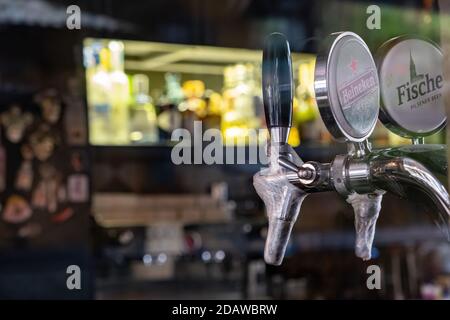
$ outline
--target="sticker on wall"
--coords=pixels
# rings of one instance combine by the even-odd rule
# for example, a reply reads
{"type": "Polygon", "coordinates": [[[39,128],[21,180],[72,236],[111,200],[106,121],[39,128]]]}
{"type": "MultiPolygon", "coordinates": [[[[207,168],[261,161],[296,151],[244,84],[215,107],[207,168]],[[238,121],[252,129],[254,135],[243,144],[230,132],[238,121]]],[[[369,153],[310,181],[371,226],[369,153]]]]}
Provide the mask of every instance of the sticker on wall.
{"type": "Polygon", "coordinates": [[[46,190],[45,185],[43,181],[40,181],[37,185],[32,194],[32,205],[34,208],[43,209],[46,207],[46,190]]]}
{"type": "Polygon", "coordinates": [[[58,200],[57,196],[60,183],[61,177],[60,173],[52,166],[47,164],[43,164],[39,169],[39,171],[45,185],[46,192],[47,198],[47,208],[49,212],[54,212],[57,210],[58,200]]]}
{"type": "Polygon", "coordinates": [[[66,208],[65,208],[59,212],[53,215],[51,219],[53,223],[61,223],[66,221],[72,217],[74,213],[74,211],[72,208],[68,207],[66,208]]]}
{"type": "Polygon", "coordinates": [[[85,160],[79,152],[75,152],[71,154],[71,157],[70,162],[73,170],[77,172],[80,172],[84,170],[85,168],[85,160]]]}
{"type": "Polygon", "coordinates": [[[39,171],[41,178],[36,188],[33,192],[32,197],[32,203],[33,207],[42,209],[46,209],[52,213],[57,211],[58,205],[58,199],[61,183],[61,174],[52,166],[48,164],[44,164],[39,167],[39,171]]]}
{"type": "Polygon", "coordinates": [[[64,184],[61,184],[58,189],[57,195],[59,204],[67,201],[67,192],[64,184]]]}
{"type": "Polygon", "coordinates": [[[84,203],[88,201],[89,195],[89,186],[88,179],[87,175],[83,174],[73,174],[68,177],[67,183],[68,201],[75,203],[84,203]]]}
{"type": "Polygon", "coordinates": [[[29,191],[32,186],[34,174],[32,166],[33,153],[32,149],[28,144],[24,144],[21,148],[21,152],[23,161],[18,171],[15,183],[15,188],[22,191],[29,191]]]}
{"type": "Polygon", "coordinates": [[[21,108],[17,105],[14,105],[1,115],[1,122],[5,129],[6,137],[9,141],[13,143],[17,143],[21,141],[28,126],[32,124],[33,120],[32,114],[28,112],[22,112],[21,108]]]}
{"type": "Polygon", "coordinates": [[[42,118],[47,122],[51,124],[57,123],[60,118],[61,112],[61,100],[58,93],[55,89],[50,89],[36,95],[35,100],[39,105],[41,109],[42,118]]]}
{"type": "Polygon", "coordinates": [[[3,220],[9,223],[17,224],[25,221],[29,219],[32,215],[32,211],[27,201],[22,196],[16,195],[11,195],[6,201],[5,207],[3,213],[3,220]]]}
{"type": "Polygon", "coordinates": [[[53,153],[57,143],[57,139],[51,131],[49,126],[45,124],[41,124],[35,132],[30,135],[30,144],[32,148],[33,152],[37,159],[41,161],[45,161],[50,158],[53,153]]]}

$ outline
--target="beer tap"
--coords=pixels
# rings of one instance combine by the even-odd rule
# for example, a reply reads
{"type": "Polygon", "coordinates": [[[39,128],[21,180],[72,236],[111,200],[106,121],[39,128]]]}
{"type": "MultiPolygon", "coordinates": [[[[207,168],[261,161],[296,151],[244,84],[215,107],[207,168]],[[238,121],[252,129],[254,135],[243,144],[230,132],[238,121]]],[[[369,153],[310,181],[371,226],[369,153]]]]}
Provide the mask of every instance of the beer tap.
{"type": "Polygon", "coordinates": [[[307,193],[291,184],[288,179],[288,171],[277,163],[280,158],[286,159],[295,169],[291,174],[302,171],[303,162],[287,143],[292,121],[293,82],[291,60],[289,44],[284,36],[278,33],[273,33],[268,37],[263,54],[263,96],[266,121],[270,136],[268,147],[269,168],[263,170],[254,176],[254,185],[257,192],[266,205],[269,224],[264,256],[267,263],[277,265],[281,264],[288,243],[292,228],[297,218],[301,204],[307,193]]]}
{"type": "MultiPolygon", "coordinates": [[[[348,154],[336,155],[332,163],[323,163],[312,161],[304,163],[287,141],[292,115],[293,84],[289,45],[285,37],[278,33],[272,34],[267,38],[263,56],[263,95],[266,120],[270,135],[270,141],[268,150],[269,167],[254,175],[254,187],[265,204],[269,223],[268,235],[266,241],[264,257],[267,263],[277,265],[281,264],[292,228],[299,214],[302,202],[309,193],[329,191],[337,191],[354,208],[356,233],[355,254],[365,260],[370,259],[372,243],[374,238],[376,222],[380,211],[383,194],[387,191],[399,193],[403,186],[417,187],[429,195],[443,214],[450,215],[450,200],[446,189],[429,169],[409,155],[408,151],[403,150],[400,157],[397,149],[372,150],[368,138],[374,129],[379,114],[380,96],[380,85],[376,66],[368,47],[360,37],[351,32],[341,32],[330,35],[316,61],[315,80],[316,99],[322,119],[330,132],[336,140],[347,144],[348,154]]],[[[446,171],[446,166],[438,169],[442,171],[446,171]]]]}

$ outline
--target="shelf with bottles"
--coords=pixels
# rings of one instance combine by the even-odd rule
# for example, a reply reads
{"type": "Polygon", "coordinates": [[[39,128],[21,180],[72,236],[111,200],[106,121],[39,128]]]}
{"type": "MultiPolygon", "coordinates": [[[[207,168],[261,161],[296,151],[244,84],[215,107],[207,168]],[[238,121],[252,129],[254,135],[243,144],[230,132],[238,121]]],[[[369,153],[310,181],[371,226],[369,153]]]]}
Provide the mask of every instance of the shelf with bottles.
{"type": "MultiPolygon", "coordinates": [[[[209,129],[219,129],[224,145],[247,145],[265,141],[268,132],[264,128],[264,115],[262,103],[261,74],[262,51],[254,50],[148,42],[89,38],[84,41],[84,61],[86,76],[86,89],[89,118],[90,144],[98,146],[150,146],[173,145],[172,134],[176,129],[186,129],[190,135],[194,135],[194,121],[201,121],[202,133],[209,129]]],[[[313,80],[315,56],[309,54],[293,53],[292,57],[295,70],[294,79],[297,85],[294,106],[294,126],[291,132],[290,143],[297,147],[301,142],[328,143],[330,138],[322,124],[314,101],[313,80]]]]}

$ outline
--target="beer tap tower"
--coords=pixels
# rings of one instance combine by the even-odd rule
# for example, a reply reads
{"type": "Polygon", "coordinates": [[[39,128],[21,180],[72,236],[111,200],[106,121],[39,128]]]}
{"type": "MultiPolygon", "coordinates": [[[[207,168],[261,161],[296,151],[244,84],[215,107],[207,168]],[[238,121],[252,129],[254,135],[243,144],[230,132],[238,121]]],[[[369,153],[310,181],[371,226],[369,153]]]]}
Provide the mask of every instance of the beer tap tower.
{"type": "MultiPolygon", "coordinates": [[[[443,216],[450,216],[450,200],[447,190],[424,163],[432,163],[431,158],[441,151],[433,149],[395,148],[372,150],[368,138],[374,129],[380,111],[380,84],[377,67],[367,46],[359,36],[351,32],[341,32],[330,35],[317,59],[315,73],[315,85],[316,99],[322,119],[333,137],[339,142],[347,144],[348,154],[336,155],[332,163],[304,162],[287,143],[292,115],[293,83],[289,44],[283,34],[275,33],[268,37],[263,54],[263,95],[266,120],[270,135],[268,150],[269,166],[253,176],[255,189],[266,205],[269,226],[264,255],[267,264],[281,265],[292,228],[298,216],[303,201],[307,195],[314,192],[337,191],[354,208],[356,233],[355,254],[365,260],[370,259],[376,223],[380,211],[383,194],[388,191],[400,194],[408,187],[418,188],[430,196],[443,216]],[[423,163],[413,159],[418,151],[423,163]]],[[[444,172],[448,169],[447,165],[432,170],[444,172]]],[[[384,107],[383,116],[389,111],[390,107],[384,107]]],[[[415,132],[420,137],[420,124],[415,132]]]]}

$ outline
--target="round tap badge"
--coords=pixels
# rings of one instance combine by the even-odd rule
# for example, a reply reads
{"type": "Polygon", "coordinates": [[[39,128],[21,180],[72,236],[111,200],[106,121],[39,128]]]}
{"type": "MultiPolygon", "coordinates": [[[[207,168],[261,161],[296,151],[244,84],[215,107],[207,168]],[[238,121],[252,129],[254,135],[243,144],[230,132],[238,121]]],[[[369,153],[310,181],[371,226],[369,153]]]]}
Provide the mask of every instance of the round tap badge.
{"type": "Polygon", "coordinates": [[[430,41],[424,39],[402,36],[388,41],[379,48],[376,55],[381,91],[381,105],[380,120],[392,131],[404,137],[410,138],[427,136],[436,132],[443,128],[446,122],[446,117],[442,92],[444,84],[443,73],[443,55],[438,46],[430,41]]]}
{"type": "Polygon", "coordinates": [[[357,35],[351,32],[341,32],[330,35],[322,52],[317,58],[314,83],[316,98],[321,116],[331,134],[339,141],[346,141],[359,142],[364,140],[372,133],[377,121],[379,109],[379,84],[376,66],[369,49],[363,40],[357,35]]]}

